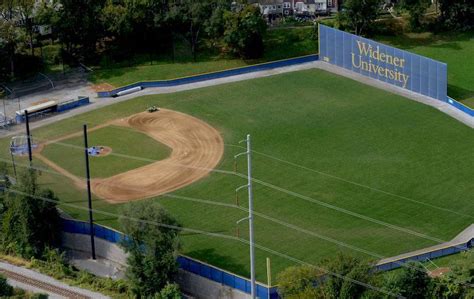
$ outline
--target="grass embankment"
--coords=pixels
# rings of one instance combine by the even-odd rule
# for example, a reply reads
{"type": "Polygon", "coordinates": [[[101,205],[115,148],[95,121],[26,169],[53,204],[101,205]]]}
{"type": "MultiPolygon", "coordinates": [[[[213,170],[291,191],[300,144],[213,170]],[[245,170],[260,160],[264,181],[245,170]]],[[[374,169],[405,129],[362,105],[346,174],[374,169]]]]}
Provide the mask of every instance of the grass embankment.
{"type": "Polygon", "coordinates": [[[265,62],[317,53],[317,42],[312,37],[312,28],[303,27],[305,28],[281,28],[268,30],[264,40],[265,48],[264,58],[256,60],[247,60],[225,57],[218,54],[213,54],[204,48],[195,63],[188,49],[182,47],[186,45],[181,45],[178,58],[174,61],[166,57],[150,61],[145,57],[138,57],[139,61],[115,64],[115,67],[102,68],[98,67],[91,74],[89,79],[95,84],[108,83],[116,87],[127,85],[138,81],[161,80],[171,79],[240,67],[265,62]],[[133,65],[128,67],[127,63],[133,65]]]}
{"type": "Polygon", "coordinates": [[[470,32],[460,33],[451,32],[453,33],[434,34],[430,33],[412,33],[396,36],[385,36],[375,37],[378,41],[425,56],[444,62],[448,64],[448,95],[470,107],[474,107],[474,31],[470,32]]]}
{"type": "MultiPolygon", "coordinates": [[[[471,129],[435,109],[371,87],[319,70],[309,70],[179,93],[141,97],[77,116],[33,131],[36,138],[52,138],[80,130],[82,124],[96,125],[141,111],[151,104],[188,113],[204,120],[220,130],[226,143],[225,156],[218,169],[233,171],[235,154],[243,150],[235,145],[248,133],[252,134],[254,150],[254,177],[284,189],[277,189],[255,182],[255,211],[309,230],[314,234],[299,232],[259,216],[255,218],[256,243],[314,264],[340,250],[356,254],[364,258],[375,259],[374,255],[391,256],[437,243],[433,238],[449,240],[471,223],[474,210],[471,188],[474,139],[471,129]],[[421,237],[323,206],[327,204],[426,235],[421,237]],[[321,239],[315,233],[373,252],[367,255],[321,239]]],[[[247,215],[239,209],[183,199],[161,197],[156,199],[175,215],[184,226],[232,236],[236,234],[236,221],[247,215]]],[[[248,275],[248,245],[235,241],[183,232],[183,253],[240,274],[248,275]]],[[[208,177],[173,194],[235,205],[235,188],[246,183],[244,179],[225,173],[213,173],[208,177]]],[[[70,181],[65,177],[44,171],[41,180],[45,187],[52,187],[64,203],[86,207],[86,192],[72,188],[70,181]]],[[[293,262],[257,249],[257,276],[262,281],[265,276],[265,257],[271,256],[274,275],[293,262]]],[[[115,213],[120,206],[94,199],[93,208],[115,213]]],[[[96,212],[95,217],[98,223],[117,227],[116,218],[96,212]]],[[[75,217],[86,219],[85,211],[62,205],[63,209],[75,217]]],[[[8,160],[8,139],[0,140],[3,158],[8,160]]],[[[239,159],[237,167],[238,172],[245,172],[245,161],[239,159]]],[[[246,238],[246,224],[240,224],[240,236],[246,238]]],[[[245,207],[245,192],[240,197],[240,204],[245,207]]],[[[133,163],[124,157],[123,163],[133,163]]],[[[36,160],[35,165],[44,166],[36,160]]]]}

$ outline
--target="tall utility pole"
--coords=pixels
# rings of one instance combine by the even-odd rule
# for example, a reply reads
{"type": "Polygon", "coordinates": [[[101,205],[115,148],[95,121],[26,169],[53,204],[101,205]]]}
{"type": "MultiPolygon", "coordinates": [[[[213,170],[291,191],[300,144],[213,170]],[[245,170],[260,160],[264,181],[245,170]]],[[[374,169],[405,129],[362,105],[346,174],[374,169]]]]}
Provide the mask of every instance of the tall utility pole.
{"type": "Polygon", "coordinates": [[[85,154],[86,166],[86,173],[87,187],[88,199],[89,217],[90,233],[91,243],[91,247],[92,259],[95,260],[96,258],[95,250],[94,229],[93,224],[92,203],[91,195],[90,176],[89,157],[88,146],[87,129],[87,125],[85,124],[83,125],[84,135],[85,154]]]}
{"type": "Polygon", "coordinates": [[[29,122],[29,114],[27,110],[24,111],[25,116],[26,128],[27,139],[28,151],[30,167],[32,166],[32,149],[31,138],[29,122]]]}
{"type": "Polygon", "coordinates": [[[238,221],[237,224],[243,221],[248,219],[249,223],[249,235],[250,255],[251,289],[251,298],[254,299],[256,298],[256,292],[255,269],[255,263],[254,240],[253,213],[253,203],[252,180],[252,175],[251,152],[251,138],[249,134],[248,134],[246,139],[240,142],[246,142],[247,146],[247,151],[239,154],[234,157],[235,158],[242,155],[247,155],[247,177],[248,181],[247,185],[242,186],[236,189],[236,192],[241,189],[247,187],[248,191],[248,198],[249,202],[248,204],[249,216],[238,221]]]}

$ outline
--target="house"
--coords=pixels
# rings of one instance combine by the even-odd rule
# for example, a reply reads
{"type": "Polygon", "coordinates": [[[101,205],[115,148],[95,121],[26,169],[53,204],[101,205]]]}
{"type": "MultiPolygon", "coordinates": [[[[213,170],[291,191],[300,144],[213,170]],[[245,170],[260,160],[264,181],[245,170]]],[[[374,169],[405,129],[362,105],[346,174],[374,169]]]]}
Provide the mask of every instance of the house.
{"type": "Polygon", "coordinates": [[[296,0],[295,4],[294,5],[294,13],[297,15],[313,15],[327,12],[327,0],[305,0],[307,1],[300,0],[296,0]]]}
{"type": "Polygon", "coordinates": [[[250,4],[254,4],[259,7],[261,12],[264,16],[275,15],[283,15],[283,4],[284,0],[253,0],[249,1],[250,4]]]}
{"type": "Polygon", "coordinates": [[[257,5],[260,9],[263,15],[267,16],[270,15],[279,15],[283,16],[298,15],[300,16],[305,15],[312,15],[326,13],[328,12],[328,1],[338,1],[336,0],[252,0],[248,2],[257,5]]]}

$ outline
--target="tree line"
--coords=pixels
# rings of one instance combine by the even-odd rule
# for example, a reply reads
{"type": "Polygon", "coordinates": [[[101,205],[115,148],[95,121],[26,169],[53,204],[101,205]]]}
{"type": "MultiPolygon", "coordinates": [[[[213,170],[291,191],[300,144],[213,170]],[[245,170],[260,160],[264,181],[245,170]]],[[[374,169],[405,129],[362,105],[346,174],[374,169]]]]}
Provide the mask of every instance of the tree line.
{"type": "Polygon", "coordinates": [[[291,267],[280,273],[278,277],[278,291],[283,299],[325,299],[390,298],[425,299],[436,299],[440,298],[449,299],[474,298],[474,290],[473,286],[474,278],[473,274],[474,268],[474,251],[460,253],[460,258],[450,264],[450,268],[445,268],[446,273],[437,276],[434,272],[429,273],[424,265],[414,262],[406,264],[400,269],[387,273],[373,271],[373,264],[348,255],[340,254],[333,258],[322,261],[317,267],[308,265],[291,267]]]}
{"type": "Polygon", "coordinates": [[[202,46],[221,53],[244,58],[259,58],[263,52],[263,36],[267,26],[257,6],[227,0],[55,0],[51,1],[19,0],[5,0],[0,3],[0,60],[0,64],[10,77],[14,77],[20,70],[16,65],[27,56],[34,57],[43,50],[42,45],[47,43],[44,39],[49,39],[51,43],[60,45],[60,57],[68,63],[75,61],[95,63],[104,56],[114,61],[126,60],[138,52],[152,56],[166,54],[175,59],[177,43],[185,41],[195,61],[202,46]]]}
{"type": "MultiPolygon", "coordinates": [[[[474,1],[470,0],[399,0],[391,9],[400,13],[407,13],[410,29],[414,31],[428,30],[432,31],[461,30],[461,31],[474,29],[474,1]],[[428,9],[434,1],[438,14],[435,18],[428,21],[423,22],[428,9]]],[[[343,4],[343,10],[337,16],[337,21],[338,25],[341,29],[351,31],[358,35],[367,35],[379,31],[384,24],[375,22],[381,15],[384,0],[346,0],[343,4]]]]}
{"type": "MultiPolygon", "coordinates": [[[[6,163],[0,163],[0,253],[13,256],[17,256],[45,265],[46,270],[52,269],[50,275],[55,275],[62,271],[63,276],[84,280],[83,276],[77,275],[67,263],[62,252],[61,243],[61,219],[58,205],[59,200],[52,190],[42,187],[39,181],[40,172],[32,168],[19,171],[17,180],[10,175],[6,163]]],[[[110,288],[119,289],[130,297],[141,298],[174,299],[181,298],[179,287],[175,282],[177,278],[178,269],[177,258],[180,247],[179,235],[181,230],[181,226],[178,221],[156,202],[142,201],[124,205],[120,211],[118,221],[120,229],[128,237],[119,244],[128,254],[126,271],[127,281],[123,283],[117,282],[111,284],[110,288]]],[[[3,284],[0,276],[0,296],[11,294],[12,289],[3,284]],[[8,293],[2,295],[3,290],[8,293]]]]}

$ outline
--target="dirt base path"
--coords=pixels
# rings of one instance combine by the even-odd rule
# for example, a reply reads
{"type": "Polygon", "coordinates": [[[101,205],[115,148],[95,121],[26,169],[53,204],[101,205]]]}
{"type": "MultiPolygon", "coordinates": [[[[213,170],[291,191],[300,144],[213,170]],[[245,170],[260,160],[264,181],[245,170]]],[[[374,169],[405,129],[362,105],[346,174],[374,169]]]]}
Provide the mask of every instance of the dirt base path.
{"type": "MultiPolygon", "coordinates": [[[[203,121],[185,114],[169,110],[164,109],[154,113],[145,112],[134,115],[127,119],[121,121],[122,125],[129,126],[143,132],[172,149],[171,155],[166,159],[104,179],[96,179],[92,181],[92,189],[93,193],[109,202],[124,202],[152,197],[173,191],[188,185],[208,175],[211,170],[217,166],[223,155],[224,149],[223,141],[218,131],[203,121]]],[[[119,121],[113,124],[120,125],[119,121]]]]}
{"type": "MultiPolygon", "coordinates": [[[[104,179],[91,179],[92,192],[100,198],[112,203],[119,203],[148,198],[171,192],[188,185],[208,175],[210,171],[218,165],[224,153],[224,144],[219,132],[205,122],[186,114],[162,108],[159,112],[151,113],[145,112],[133,115],[131,117],[110,122],[106,125],[114,125],[130,127],[143,132],[159,142],[164,144],[172,149],[171,155],[166,159],[104,179]]],[[[84,180],[75,176],[37,152],[36,156],[57,171],[67,176],[77,185],[84,188],[86,184],[84,180]]],[[[63,140],[82,133],[75,133],[54,140],[63,140]]],[[[123,158],[125,164],[127,158],[123,158]]]]}

